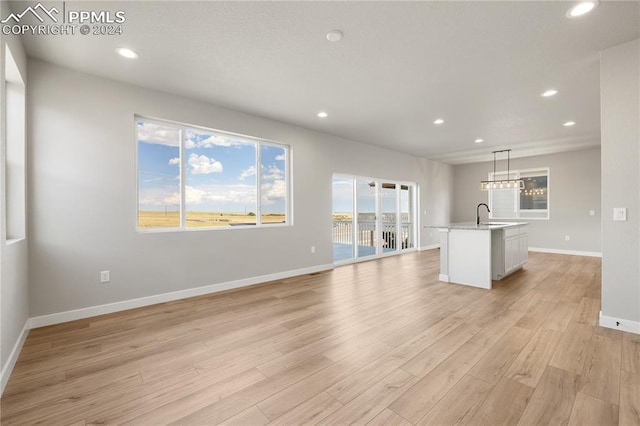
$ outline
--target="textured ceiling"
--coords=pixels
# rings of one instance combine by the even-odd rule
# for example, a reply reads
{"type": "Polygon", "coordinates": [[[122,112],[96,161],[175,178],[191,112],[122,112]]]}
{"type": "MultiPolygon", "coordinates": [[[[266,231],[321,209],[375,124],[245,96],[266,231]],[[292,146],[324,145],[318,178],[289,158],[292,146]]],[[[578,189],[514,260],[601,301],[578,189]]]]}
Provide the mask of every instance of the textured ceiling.
{"type": "MultiPolygon", "coordinates": [[[[573,2],[554,1],[498,2],[156,2],[65,2],[66,9],[125,10],[127,19],[122,36],[27,36],[25,42],[29,56],[92,74],[181,95],[289,123],[412,154],[455,161],[457,153],[486,152],[505,146],[534,152],[598,144],[600,131],[599,94],[599,51],[640,37],[639,1],[604,1],[590,14],[575,20],[564,16],[573,2]],[[137,61],[127,61],[113,54],[117,46],[131,47],[141,55],[137,61]],[[341,42],[329,43],[325,37],[328,31],[339,28],[345,34],[341,42]],[[548,100],[539,94],[551,86],[561,92],[548,100]],[[321,109],[330,114],[325,120],[315,117],[321,109]],[[437,117],[446,120],[440,127],[432,123],[437,117]],[[578,123],[572,127],[561,126],[568,119],[578,123]],[[486,141],[475,145],[476,137],[486,141]]],[[[25,3],[13,3],[13,10],[23,10],[25,3]]]]}

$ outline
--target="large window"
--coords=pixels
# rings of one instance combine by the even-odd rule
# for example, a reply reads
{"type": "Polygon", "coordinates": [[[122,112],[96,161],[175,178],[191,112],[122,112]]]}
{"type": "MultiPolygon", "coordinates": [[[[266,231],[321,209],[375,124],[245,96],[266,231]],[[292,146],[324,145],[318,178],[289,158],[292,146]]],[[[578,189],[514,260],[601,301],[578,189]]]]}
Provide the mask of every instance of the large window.
{"type": "Polygon", "coordinates": [[[510,171],[509,177],[506,172],[500,173],[489,173],[489,180],[523,179],[524,183],[524,189],[504,190],[489,190],[489,204],[491,212],[490,219],[549,219],[550,210],[549,207],[549,168],[537,169],[515,171],[510,171]]]}
{"type": "Polygon", "coordinates": [[[289,150],[286,146],[249,137],[211,130],[141,118],[136,118],[138,164],[138,229],[158,229],[225,228],[243,226],[269,226],[288,223],[289,200],[288,158],[289,150]]]}

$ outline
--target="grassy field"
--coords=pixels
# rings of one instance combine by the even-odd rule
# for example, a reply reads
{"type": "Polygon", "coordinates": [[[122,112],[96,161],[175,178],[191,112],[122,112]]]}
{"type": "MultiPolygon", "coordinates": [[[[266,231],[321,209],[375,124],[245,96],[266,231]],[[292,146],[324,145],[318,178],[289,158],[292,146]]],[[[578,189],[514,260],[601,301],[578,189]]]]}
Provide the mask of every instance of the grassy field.
{"type": "MultiPolygon", "coordinates": [[[[186,214],[186,225],[188,228],[209,227],[225,227],[237,225],[245,225],[256,224],[256,216],[251,214],[227,212],[222,213],[210,212],[196,212],[188,211],[186,214]]],[[[138,211],[138,228],[167,228],[180,226],[180,216],[179,212],[172,212],[138,211]]],[[[262,223],[283,223],[285,219],[285,214],[262,214],[262,223]]]]}
{"type": "Polygon", "coordinates": [[[350,213],[333,213],[333,221],[352,221],[352,214],[350,213]]]}

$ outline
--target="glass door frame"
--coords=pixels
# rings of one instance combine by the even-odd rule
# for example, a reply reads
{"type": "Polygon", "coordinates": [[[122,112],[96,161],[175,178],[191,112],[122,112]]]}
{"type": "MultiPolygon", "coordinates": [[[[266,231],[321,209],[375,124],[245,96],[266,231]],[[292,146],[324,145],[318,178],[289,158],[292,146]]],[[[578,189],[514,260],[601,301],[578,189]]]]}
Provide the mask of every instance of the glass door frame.
{"type": "Polygon", "coordinates": [[[371,259],[379,255],[380,249],[380,237],[379,212],[380,206],[378,182],[374,179],[355,176],[357,177],[353,177],[354,201],[354,214],[352,219],[354,238],[355,242],[354,249],[354,258],[358,260],[366,260],[371,259]],[[358,210],[358,182],[369,182],[368,184],[371,188],[371,183],[373,183],[374,192],[373,193],[374,203],[373,220],[374,234],[372,234],[373,242],[374,254],[361,254],[361,248],[368,247],[360,244],[362,237],[360,226],[360,213],[358,210]]]}
{"type": "Polygon", "coordinates": [[[340,265],[370,260],[418,250],[419,211],[419,184],[412,182],[368,177],[339,173],[333,173],[332,178],[332,186],[334,178],[351,179],[353,192],[352,199],[352,247],[352,257],[333,261],[334,265],[340,265]],[[357,180],[363,180],[375,183],[375,254],[359,257],[359,233],[357,190],[357,180]],[[395,184],[395,217],[395,249],[384,252],[383,247],[383,231],[381,191],[383,184],[395,184]],[[412,227],[408,241],[407,247],[404,247],[404,241],[402,237],[402,207],[401,192],[403,186],[408,187],[409,195],[409,214],[412,219],[411,223],[412,227]]]}

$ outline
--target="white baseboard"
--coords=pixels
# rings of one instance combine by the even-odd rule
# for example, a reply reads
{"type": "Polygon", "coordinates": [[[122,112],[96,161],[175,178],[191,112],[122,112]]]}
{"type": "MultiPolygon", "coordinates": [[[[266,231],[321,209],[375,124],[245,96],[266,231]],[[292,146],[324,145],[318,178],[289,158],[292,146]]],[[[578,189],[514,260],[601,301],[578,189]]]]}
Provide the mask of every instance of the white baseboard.
{"type": "Polygon", "coordinates": [[[439,274],[439,281],[446,282],[450,282],[449,279],[449,275],[443,274],[439,274]]]}
{"type": "Polygon", "coordinates": [[[604,327],[636,334],[640,334],[640,322],[633,321],[612,317],[603,315],[601,310],[600,312],[599,325],[604,327]]]}
{"type": "Polygon", "coordinates": [[[574,255],[579,256],[598,257],[602,257],[602,253],[600,252],[579,251],[573,250],[554,249],[542,248],[529,247],[528,250],[534,252],[550,253],[557,254],[574,255]]]}
{"type": "Polygon", "coordinates": [[[430,244],[432,245],[422,246],[417,250],[420,251],[425,251],[427,250],[436,249],[440,248],[440,244],[430,244]]]}
{"type": "Polygon", "coordinates": [[[30,329],[30,321],[31,320],[27,319],[22,330],[20,335],[17,340],[7,360],[0,371],[0,394],[1,396],[8,382],[14,367],[27,337],[28,333],[30,329]]]}
{"type": "Polygon", "coordinates": [[[30,327],[35,328],[57,324],[136,308],[198,296],[267,282],[302,275],[330,270],[334,268],[333,264],[328,264],[277,273],[194,288],[145,297],[85,308],[35,317],[30,319],[30,327]]]}

